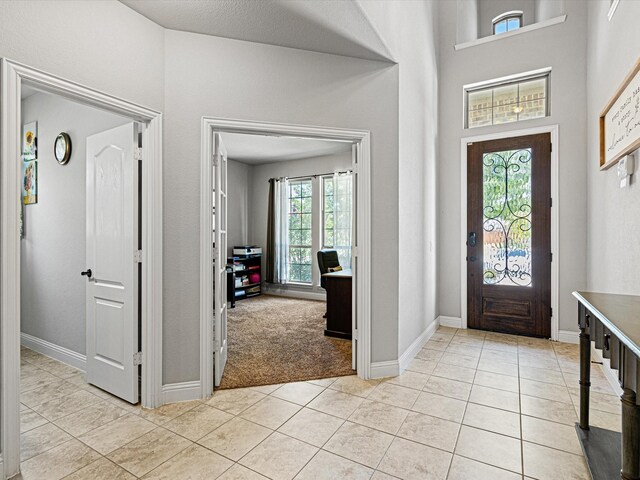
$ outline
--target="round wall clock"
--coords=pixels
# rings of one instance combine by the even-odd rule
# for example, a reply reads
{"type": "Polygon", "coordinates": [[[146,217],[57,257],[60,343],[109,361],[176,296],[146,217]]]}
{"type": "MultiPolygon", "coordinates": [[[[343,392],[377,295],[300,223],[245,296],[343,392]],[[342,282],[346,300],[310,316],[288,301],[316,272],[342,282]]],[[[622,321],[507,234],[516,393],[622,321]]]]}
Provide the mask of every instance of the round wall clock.
{"type": "Polygon", "coordinates": [[[54,145],[54,154],[57,161],[60,165],[64,165],[68,163],[69,159],[70,159],[72,146],[70,137],[67,133],[61,132],[56,138],[54,145]]]}

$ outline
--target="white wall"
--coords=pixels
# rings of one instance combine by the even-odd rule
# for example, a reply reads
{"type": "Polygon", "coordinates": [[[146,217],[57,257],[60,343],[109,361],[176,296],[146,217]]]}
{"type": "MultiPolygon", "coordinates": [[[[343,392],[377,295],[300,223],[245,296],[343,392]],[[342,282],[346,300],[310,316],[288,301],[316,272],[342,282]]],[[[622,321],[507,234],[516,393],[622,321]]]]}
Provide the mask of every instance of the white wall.
{"type": "Polygon", "coordinates": [[[536,0],[535,11],[535,22],[540,22],[554,18],[564,14],[565,12],[565,0],[536,0]]]}
{"type": "Polygon", "coordinates": [[[233,248],[236,245],[245,245],[249,242],[250,234],[250,213],[251,201],[250,199],[252,166],[230,159],[228,160],[227,179],[228,186],[227,197],[227,208],[228,212],[227,219],[227,256],[232,256],[233,248]]]}
{"type": "MultiPolygon", "coordinates": [[[[437,316],[436,201],[438,114],[438,69],[436,2],[406,1],[402,2],[361,2],[361,6],[377,27],[382,37],[399,63],[399,85],[398,208],[399,252],[395,260],[399,266],[398,281],[398,351],[399,357],[434,322],[437,316]]],[[[455,16],[457,2],[449,2],[455,16]]],[[[454,24],[452,34],[456,36],[456,29],[454,24]]]]}
{"type": "Polygon", "coordinates": [[[86,261],[86,142],[87,136],[127,123],[127,119],[113,114],[77,104],[58,96],[38,93],[25,99],[22,103],[23,123],[38,121],[38,157],[37,162],[38,204],[23,206],[24,236],[21,242],[21,332],[28,334],[85,355],[86,339],[86,309],[85,292],[87,280],[79,274],[87,268],[86,261]],[[69,133],[72,144],[72,155],[68,165],[60,166],[53,156],[54,140],[60,132],[69,133]]]}
{"type": "Polygon", "coordinates": [[[372,227],[373,289],[372,348],[374,361],[397,359],[398,271],[398,170],[397,166],[398,138],[398,67],[390,64],[166,30],[165,89],[164,214],[164,314],[163,383],[181,382],[199,379],[199,334],[199,268],[200,136],[202,115],[243,119],[329,126],[370,130],[372,135],[372,227]]]}
{"type": "MultiPolygon", "coordinates": [[[[332,155],[290,161],[278,162],[253,166],[252,171],[251,191],[252,195],[250,212],[251,222],[251,243],[261,246],[266,253],[267,233],[268,201],[268,182],[269,178],[307,176],[346,170],[351,168],[352,162],[351,151],[332,155]]],[[[320,242],[319,238],[314,238],[314,246],[312,259],[313,263],[312,269],[314,286],[313,291],[324,296],[324,290],[316,287],[320,280],[315,253],[320,247],[320,242]]],[[[314,219],[319,229],[320,196],[314,194],[314,219]]],[[[314,193],[319,192],[320,182],[317,177],[313,182],[314,193]]],[[[263,273],[266,269],[266,256],[262,260],[263,273]]],[[[286,291],[288,287],[277,287],[282,291],[286,291]]],[[[290,287],[295,291],[295,287],[290,287]]]]}
{"type": "Polygon", "coordinates": [[[457,30],[456,43],[463,43],[478,39],[478,4],[479,0],[457,0],[457,30]]]}
{"type": "Polygon", "coordinates": [[[163,93],[164,60],[163,47],[164,29],[116,1],[108,0],[81,1],[73,0],[2,0],[0,4],[0,57],[9,58],[111,94],[160,111],[163,107],[163,93]]]}
{"type": "Polygon", "coordinates": [[[543,125],[559,124],[559,155],[560,198],[554,201],[560,216],[560,252],[555,258],[560,262],[559,313],[560,330],[575,330],[575,304],[570,292],[586,287],[586,208],[587,196],[585,186],[587,178],[586,147],[586,7],[584,1],[566,1],[568,19],[565,23],[456,51],[452,48],[455,41],[455,2],[441,2],[440,7],[440,106],[438,198],[440,225],[438,234],[439,252],[439,307],[441,315],[461,317],[460,294],[461,248],[464,236],[460,226],[461,188],[460,168],[460,144],[463,137],[514,130],[543,125]],[[552,67],[551,82],[551,117],[503,125],[463,130],[463,85],[544,67],[552,67]]]}
{"type": "MultiPolygon", "coordinates": [[[[598,119],[601,111],[639,58],[640,32],[637,25],[640,15],[640,2],[621,0],[611,22],[607,20],[609,0],[589,1],[587,76],[588,127],[587,132],[588,155],[585,162],[588,174],[588,253],[587,257],[589,290],[625,294],[640,294],[639,272],[640,268],[640,217],[638,209],[640,202],[640,182],[635,178],[631,186],[625,189],[619,189],[615,167],[603,172],[599,171],[598,119]]],[[[634,177],[640,176],[637,163],[634,177]]],[[[636,160],[640,163],[640,155],[636,152],[636,160]]]]}

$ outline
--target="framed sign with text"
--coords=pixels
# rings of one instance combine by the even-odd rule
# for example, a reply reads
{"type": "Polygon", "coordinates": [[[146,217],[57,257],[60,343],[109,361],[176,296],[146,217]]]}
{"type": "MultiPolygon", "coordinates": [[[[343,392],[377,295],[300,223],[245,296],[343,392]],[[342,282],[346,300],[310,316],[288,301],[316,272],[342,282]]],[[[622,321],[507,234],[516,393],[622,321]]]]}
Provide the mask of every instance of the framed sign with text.
{"type": "Polygon", "coordinates": [[[640,147],[640,58],[602,112],[599,121],[600,165],[602,171],[614,165],[622,158],[640,147]]]}

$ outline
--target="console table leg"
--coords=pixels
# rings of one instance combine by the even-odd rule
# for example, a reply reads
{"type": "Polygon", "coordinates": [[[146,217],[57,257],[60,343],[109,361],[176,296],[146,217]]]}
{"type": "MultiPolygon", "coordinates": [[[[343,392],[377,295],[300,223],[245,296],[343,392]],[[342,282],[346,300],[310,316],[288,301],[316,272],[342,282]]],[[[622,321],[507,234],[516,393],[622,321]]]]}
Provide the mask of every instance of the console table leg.
{"type": "Polygon", "coordinates": [[[584,430],[589,430],[589,406],[590,384],[591,348],[591,344],[588,321],[590,320],[588,314],[584,320],[580,322],[580,332],[579,336],[580,348],[580,420],[579,427],[584,430]]]}
{"type": "Polygon", "coordinates": [[[624,480],[640,480],[640,408],[636,404],[636,393],[632,390],[625,388],[621,397],[622,407],[622,463],[621,478],[624,480]]]}

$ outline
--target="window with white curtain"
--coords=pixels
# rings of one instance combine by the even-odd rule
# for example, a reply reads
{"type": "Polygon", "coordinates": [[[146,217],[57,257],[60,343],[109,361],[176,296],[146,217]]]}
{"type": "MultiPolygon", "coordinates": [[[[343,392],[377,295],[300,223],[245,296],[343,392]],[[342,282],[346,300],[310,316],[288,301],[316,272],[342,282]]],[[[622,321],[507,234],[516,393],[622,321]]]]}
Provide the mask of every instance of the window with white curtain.
{"type": "Polygon", "coordinates": [[[349,172],[322,177],[322,248],[332,248],[337,251],[340,263],[343,268],[351,268],[352,224],[352,174],[349,172]]]}
{"type": "Polygon", "coordinates": [[[271,283],[307,286],[318,285],[321,280],[315,253],[320,249],[328,248],[337,250],[340,264],[343,268],[351,268],[353,201],[352,183],[354,179],[350,171],[328,175],[313,175],[305,177],[271,179],[273,190],[270,194],[273,203],[272,230],[273,240],[273,279],[271,283]]]}
{"type": "Polygon", "coordinates": [[[312,218],[313,212],[312,205],[313,187],[311,178],[288,181],[288,241],[287,278],[290,283],[312,284],[312,218]]]}

